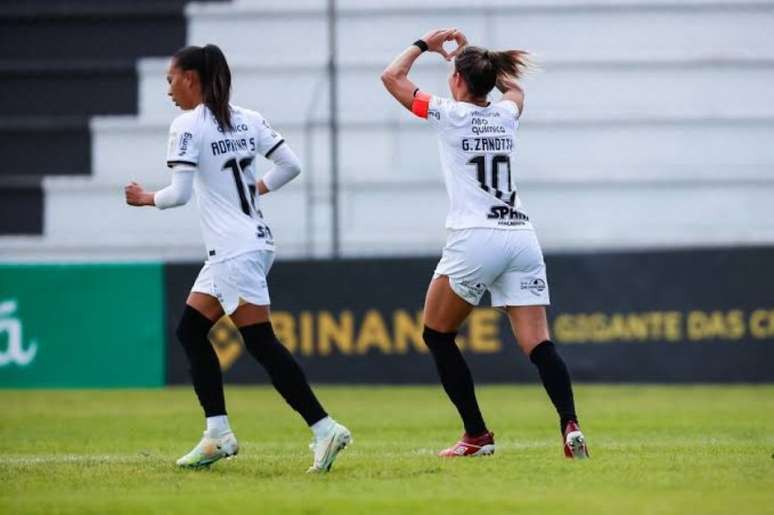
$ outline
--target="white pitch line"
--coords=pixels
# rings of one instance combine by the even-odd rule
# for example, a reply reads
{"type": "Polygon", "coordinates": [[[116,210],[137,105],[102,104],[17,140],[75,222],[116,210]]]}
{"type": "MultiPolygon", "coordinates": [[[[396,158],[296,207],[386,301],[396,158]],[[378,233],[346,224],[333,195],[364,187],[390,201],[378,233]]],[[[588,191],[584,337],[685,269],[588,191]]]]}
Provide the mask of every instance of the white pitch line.
{"type": "MultiPolygon", "coordinates": [[[[0,465],[35,465],[58,464],[131,464],[147,462],[174,463],[175,457],[154,454],[30,454],[28,455],[10,455],[0,456],[0,465]]],[[[425,456],[435,455],[439,449],[431,448],[418,448],[399,451],[388,449],[380,449],[378,445],[376,447],[347,449],[347,454],[354,454],[359,456],[374,455],[385,457],[398,457],[425,456]]],[[[249,461],[262,459],[287,457],[289,454],[301,456],[302,450],[289,449],[268,454],[264,451],[251,453],[252,445],[248,443],[243,446],[243,452],[236,458],[240,461],[249,461]]],[[[504,443],[497,445],[498,449],[531,449],[552,447],[547,443],[504,443]]]]}
{"type": "Polygon", "coordinates": [[[107,464],[120,463],[134,463],[148,461],[149,457],[133,455],[108,455],[110,454],[92,455],[60,454],[35,454],[33,455],[18,455],[4,456],[0,457],[0,465],[26,465],[49,464],[86,463],[103,463],[107,464]]]}

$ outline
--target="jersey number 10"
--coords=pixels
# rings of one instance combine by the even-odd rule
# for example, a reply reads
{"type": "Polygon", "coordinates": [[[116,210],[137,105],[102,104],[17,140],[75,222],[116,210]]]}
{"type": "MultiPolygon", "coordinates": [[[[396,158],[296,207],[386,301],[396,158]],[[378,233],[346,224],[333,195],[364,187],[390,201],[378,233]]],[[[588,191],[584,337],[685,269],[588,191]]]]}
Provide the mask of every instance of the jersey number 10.
{"type": "Polygon", "coordinates": [[[490,173],[491,179],[488,185],[486,179],[486,164],[487,155],[479,155],[470,159],[467,164],[475,165],[477,170],[477,179],[481,188],[488,193],[503,201],[508,205],[514,207],[516,193],[512,186],[510,157],[508,155],[498,154],[491,157],[490,173]],[[500,190],[499,178],[500,166],[502,164],[506,165],[507,175],[507,179],[505,183],[505,190],[500,190]]]}

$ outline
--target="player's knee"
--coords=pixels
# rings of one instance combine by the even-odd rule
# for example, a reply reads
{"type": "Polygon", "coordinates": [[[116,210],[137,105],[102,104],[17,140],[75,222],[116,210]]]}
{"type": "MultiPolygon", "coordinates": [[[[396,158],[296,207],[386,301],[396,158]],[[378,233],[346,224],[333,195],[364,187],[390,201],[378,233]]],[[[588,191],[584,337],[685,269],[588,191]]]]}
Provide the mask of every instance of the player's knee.
{"type": "Polygon", "coordinates": [[[533,346],[529,352],[525,351],[526,353],[534,364],[549,363],[564,367],[565,365],[563,360],[559,354],[554,343],[550,340],[545,340],[533,346]]]}
{"type": "Polygon", "coordinates": [[[428,348],[432,351],[439,350],[444,347],[451,345],[455,345],[456,332],[442,331],[437,330],[425,325],[423,332],[423,339],[428,348]]]}
{"type": "Polygon", "coordinates": [[[252,324],[238,328],[241,334],[246,348],[253,356],[259,359],[272,347],[278,345],[283,346],[277,339],[270,322],[262,322],[264,323],[252,324]]]}
{"type": "Polygon", "coordinates": [[[196,310],[190,306],[186,305],[176,330],[176,335],[183,347],[187,349],[195,345],[202,340],[206,341],[208,333],[214,323],[196,310]]]}

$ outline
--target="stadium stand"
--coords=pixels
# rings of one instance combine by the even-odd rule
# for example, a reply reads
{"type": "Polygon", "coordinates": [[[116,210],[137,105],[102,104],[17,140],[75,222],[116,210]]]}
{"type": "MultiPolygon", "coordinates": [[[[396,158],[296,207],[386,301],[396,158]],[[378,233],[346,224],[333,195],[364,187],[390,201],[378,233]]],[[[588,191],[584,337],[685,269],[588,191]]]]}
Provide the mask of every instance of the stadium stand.
{"type": "Polygon", "coordinates": [[[186,41],[186,25],[183,13],[184,0],[142,1],[118,0],[99,1],[77,0],[73,1],[32,0],[24,2],[0,2],[0,138],[0,152],[4,156],[0,168],[0,234],[43,234],[44,205],[41,181],[44,176],[88,176],[91,171],[91,140],[89,117],[95,115],[137,113],[137,88],[136,59],[141,56],[167,55],[186,41]]]}
{"type": "MultiPolygon", "coordinates": [[[[379,84],[379,72],[394,55],[426,29],[454,24],[466,30],[473,42],[493,48],[517,47],[534,51],[541,69],[526,80],[527,104],[519,137],[519,157],[514,167],[516,182],[548,251],[772,243],[774,236],[770,199],[774,191],[774,91],[770,86],[774,79],[774,2],[769,0],[615,1],[564,0],[478,3],[436,0],[423,3],[338,1],[341,209],[342,246],[345,255],[436,254],[441,247],[446,203],[436,154],[433,132],[396,106],[379,84]]],[[[35,125],[51,132],[69,122],[67,136],[92,149],[71,158],[75,143],[58,145],[49,168],[35,170],[35,178],[45,174],[42,236],[0,238],[0,259],[201,259],[199,227],[191,206],[161,214],[152,210],[131,210],[122,204],[122,186],[132,178],[153,189],[165,185],[168,179],[163,163],[166,131],[176,109],[168,102],[164,80],[165,58],[142,58],[138,61],[136,91],[127,85],[115,88],[137,97],[117,101],[112,111],[91,112],[90,132],[76,130],[71,113],[54,108],[37,114],[57,123],[35,125]]],[[[261,110],[303,157],[305,177],[265,203],[283,257],[329,256],[330,222],[326,16],[324,0],[294,2],[237,0],[231,3],[193,3],[186,10],[188,43],[214,42],[223,48],[234,69],[235,102],[261,110]]],[[[424,56],[411,76],[428,91],[445,94],[448,66],[434,56],[424,56]]],[[[106,81],[134,75],[129,55],[112,56],[99,70],[106,81]]],[[[14,103],[3,101],[3,132],[15,127],[9,122],[14,103]]],[[[168,46],[131,55],[165,55],[180,44],[169,40],[168,46]]],[[[76,74],[58,71],[69,82],[76,74]]],[[[15,184],[4,169],[5,185],[15,184]]],[[[18,157],[17,170],[29,151],[18,157]]]]}

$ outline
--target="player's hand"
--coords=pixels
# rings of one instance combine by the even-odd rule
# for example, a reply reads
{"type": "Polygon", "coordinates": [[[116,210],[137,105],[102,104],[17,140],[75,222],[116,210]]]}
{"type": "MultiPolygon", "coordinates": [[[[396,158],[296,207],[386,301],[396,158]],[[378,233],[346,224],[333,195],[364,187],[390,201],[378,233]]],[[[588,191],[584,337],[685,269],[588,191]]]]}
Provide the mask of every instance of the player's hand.
{"type": "Polygon", "coordinates": [[[452,40],[456,42],[458,46],[450,54],[449,52],[448,60],[452,60],[468,45],[468,41],[465,35],[461,31],[454,29],[451,35],[451,39],[448,39],[448,42],[452,40]]]}
{"type": "Polygon", "coordinates": [[[130,182],[125,188],[125,196],[127,204],[134,206],[152,205],[148,203],[148,197],[153,197],[142,188],[137,182],[130,182]]]}
{"type": "Polygon", "coordinates": [[[257,191],[259,195],[263,195],[269,193],[270,190],[268,188],[263,180],[262,179],[257,182],[257,191]]]}
{"type": "Polygon", "coordinates": [[[428,32],[421,38],[428,46],[429,51],[441,54],[447,61],[450,60],[460,52],[463,47],[467,44],[467,40],[462,32],[452,28],[450,29],[438,29],[428,32]],[[448,41],[455,41],[459,44],[455,50],[449,53],[443,48],[443,44],[448,41]]]}

